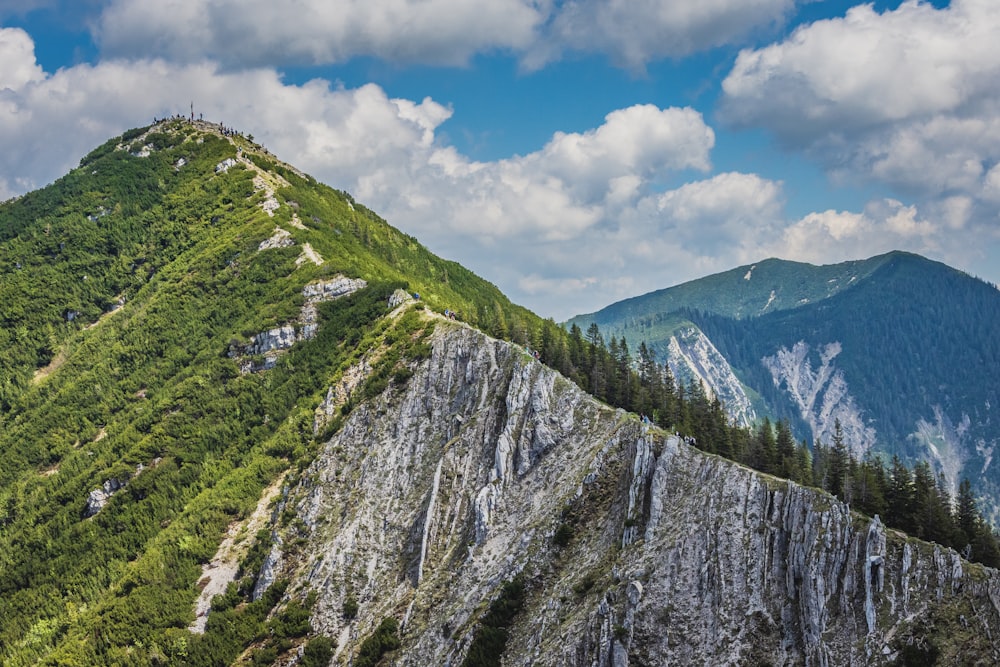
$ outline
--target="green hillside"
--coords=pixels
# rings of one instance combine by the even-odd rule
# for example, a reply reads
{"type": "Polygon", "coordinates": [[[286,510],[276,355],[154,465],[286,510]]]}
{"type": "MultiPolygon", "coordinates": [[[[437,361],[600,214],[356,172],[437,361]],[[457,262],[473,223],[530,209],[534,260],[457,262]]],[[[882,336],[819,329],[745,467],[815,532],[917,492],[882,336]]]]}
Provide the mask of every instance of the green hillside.
{"type": "MultiPolygon", "coordinates": [[[[689,315],[752,386],[757,387],[782,416],[791,417],[794,411],[759,360],[782,347],[789,348],[801,340],[815,346],[837,340],[844,349],[836,359],[854,396],[878,433],[885,449],[913,461],[922,454],[910,437],[918,420],[934,421],[934,406],[940,406],[951,423],[959,425],[969,418],[962,434],[972,441],[995,442],[1000,432],[990,413],[993,406],[1000,405],[1000,387],[990,380],[1000,368],[1000,293],[992,286],[944,265],[913,254],[892,253],[866,281],[818,303],[742,321],[705,313],[689,315]]],[[[984,454],[972,451],[969,458],[978,459],[984,454]]],[[[993,481],[989,488],[1000,489],[993,481]]]]}
{"type": "MultiPolygon", "coordinates": [[[[994,412],[1000,399],[994,378],[1000,370],[1000,290],[947,266],[910,253],[893,252],[866,260],[819,267],[772,259],[611,305],[592,315],[579,316],[569,322],[585,329],[596,322],[605,338],[624,337],[633,350],[643,342],[661,358],[667,358],[670,339],[683,327],[700,330],[723,355],[749,397],[756,397],[757,418],[788,419],[799,438],[814,439],[819,428],[828,443],[835,413],[852,422],[850,439],[867,429],[874,436],[873,449],[885,457],[897,454],[911,466],[924,459],[946,475],[952,488],[966,475],[989,507],[992,520],[1000,520],[1000,471],[990,463],[1000,432],[994,412]],[[781,379],[762,361],[802,344],[809,355],[781,379]],[[835,358],[821,376],[820,348],[836,343],[835,358]],[[830,384],[836,377],[844,379],[844,386],[830,384]],[[802,386],[789,387],[793,379],[802,386]]],[[[853,446],[869,447],[854,440],[853,446]]]]}
{"type": "Polygon", "coordinates": [[[277,598],[260,600],[230,619],[219,613],[204,636],[188,633],[202,565],[212,557],[228,524],[247,516],[269,483],[306,460],[314,447],[313,414],[328,387],[368,351],[382,350],[370,379],[371,391],[406,379],[405,360],[425,354],[420,342],[434,324],[414,314],[387,320],[388,298],[398,288],[420,293],[427,308],[452,311],[487,330],[520,338],[547,325],[461,266],[438,258],[355,201],[280,162],[251,141],[210,124],[173,120],[116,137],[84,158],[79,167],[50,186],[0,206],[0,526],[0,665],[133,664],[131,647],[146,646],[143,655],[188,655],[187,664],[229,664],[229,647],[248,644],[277,598]],[[316,337],[294,344],[267,373],[240,374],[236,357],[258,333],[296,321],[304,305],[303,286],[342,275],[366,280],[369,286],[341,299],[318,305],[316,337]],[[102,487],[113,490],[106,505],[92,516],[88,498],[102,487]],[[259,247],[282,228],[275,248],[259,247]]]}
{"type": "Polygon", "coordinates": [[[683,310],[705,312],[736,319],[747,319],[770,313],[798,308],[830,297],[866,279],[892,257],[892,253],[863,260],[821,266],[775,259],[770,259],[614,303],[594,313],[575,316],[567,322],[567,326],[575,324],[585,331],[593,322],[597,324],[606,337],[624,337],[634,350],[642,340],[653,345],[669,336],[688,320],[670,315],[683,310]]]}

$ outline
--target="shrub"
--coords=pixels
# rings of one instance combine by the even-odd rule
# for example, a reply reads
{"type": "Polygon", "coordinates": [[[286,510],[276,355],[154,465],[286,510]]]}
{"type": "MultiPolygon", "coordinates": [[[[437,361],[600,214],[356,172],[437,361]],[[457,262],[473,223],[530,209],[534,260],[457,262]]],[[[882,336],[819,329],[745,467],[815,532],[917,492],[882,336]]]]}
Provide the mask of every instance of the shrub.
{"type": "Polygon", "coordinates": [[[331,640],[323,635],[310,639],[306,645],[302,656],[298,664],[302,667],[326,667],[329,663],[333,656],[333,649],[331,640]]]}
{"type": "Polygon", "coordinates": [[[394,618],[386,617],[380,624],[373,634],[362,643],[357,659],[353,663],[354,667],[375,667],[385,654],[400,647],[401,642],[398,636],[398,623],[394,618]]]}
{"type": "Polygon", "coordinates": [[[568,523],[561,523],[557,529],[553,539],[554,544],[560,547],[564,547],[569,544],[574,534],[573,528],[568,523]]]}
{"type": "Polygon", "coordinates": [[[357,598],[353,593],[349,593],[345,599],[343,605],[343,615],[346,620],[352,620],[356,618],[359,610],[359,604],[357,598]]]}
{"type": "Polygon", "coordinates": [[[500,667],[502,656],[509,638],[509,628],[523,607],[526,595],[526,590],[522,578],[519,576],[504,584],[500,595],[491,605],[489,610],[482,620],[461,667],[500,667]]]}

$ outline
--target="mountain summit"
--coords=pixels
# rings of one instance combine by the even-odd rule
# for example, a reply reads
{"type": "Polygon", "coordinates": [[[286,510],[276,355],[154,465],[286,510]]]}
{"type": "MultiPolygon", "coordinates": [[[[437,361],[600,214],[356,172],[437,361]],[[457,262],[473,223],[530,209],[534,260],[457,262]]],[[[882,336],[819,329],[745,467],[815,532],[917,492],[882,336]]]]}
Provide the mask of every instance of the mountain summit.
{"type": "Polygon", "coordinates": [[[596,313],[570,320],[584,329],[595,322],[607,337],[623,337],[634,347],[643,341],[670,363],[680,377],[698,377],[726,401],[734,418],[750,421],[766,416],[791,420],[801,437],[831,443],[836,422],[841,423],[850,448],[860,458],[867,454],[897,455],[911,464],[926,459],[943,475],[953,495],[962,477],[968,477],[993,508],[1000,507],[1000,470],[992,465],[1000,424],[992,415],[1000,401],[997,385],[987,379],[1000,372],[1000,343],[995,334],[1000,326],[1000,292],[993,286],[937,262],[910,253],[894,252],[864,260],[821,267],[772,259],[614,304],[596,313]]]}
{"type": "Polygon", "coordinates": [[[567,369],[598,352],[508,301],[497,289],[456,264],[436,257],[348,196],[316,182],[231,128],[174,118],[112,138],[53,185],[0,206],[0,620],[0,661],[5,665],[501,665],[780,664],[996,663],[1000,656],[1000,574],[942,547],[904,536],[821,491],[759,473],[694,448],[690,439],[600,402],[538,358],[567,369]]]}

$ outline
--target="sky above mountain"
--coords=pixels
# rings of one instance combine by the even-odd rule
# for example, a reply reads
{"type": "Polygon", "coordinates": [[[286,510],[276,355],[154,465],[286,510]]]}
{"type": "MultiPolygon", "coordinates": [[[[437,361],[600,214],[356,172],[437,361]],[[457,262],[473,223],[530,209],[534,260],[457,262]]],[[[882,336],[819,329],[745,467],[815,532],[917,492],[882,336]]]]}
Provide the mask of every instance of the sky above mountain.
{"type": "Polygon", "coordinates": [[[856,259],[897,248],[917,252],[1000,283],[1000,15],[995,0],[854,3],[837,0],[288,0],[0,0],[0,200],[43,186],[77,165],[80,157],[109,137],[167,115],[193,113],[252,135],[278,156],[356,198],[432,249],[493,281],[516,301],[558,321],[624,298],[772,256],[821,264],[856,259]]]}

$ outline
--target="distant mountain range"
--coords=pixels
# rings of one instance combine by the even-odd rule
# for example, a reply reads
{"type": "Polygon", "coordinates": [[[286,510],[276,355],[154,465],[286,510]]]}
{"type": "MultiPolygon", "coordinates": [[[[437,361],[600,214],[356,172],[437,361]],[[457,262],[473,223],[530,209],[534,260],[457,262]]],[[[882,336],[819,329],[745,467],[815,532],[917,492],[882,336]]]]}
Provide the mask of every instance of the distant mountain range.
{"type": "Polygon", "coordinates": [[[605,339],[624,338],[633,350],[643,341],[682,379],[696,377],[725,402],[732,418],[747,424],[765,416],[789,420],[799,436],[830,443],[835,422],[840,421],[853,454],[898,455],[905,461],[929,460],[953,491],[965,476],[988,501],[995,521],[1000,503],[1000,465],[992,459],[1000,436],[1000,292],[994,286],[935,261],[906,252],[893,252],[868,259],[823,266],[771,259],[623,301],[569,321],[585,330],[595,322],[605,339]]]}

